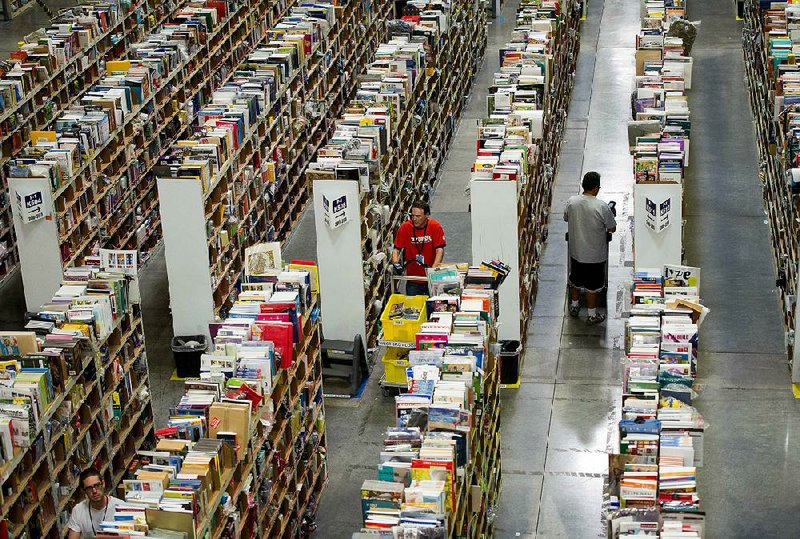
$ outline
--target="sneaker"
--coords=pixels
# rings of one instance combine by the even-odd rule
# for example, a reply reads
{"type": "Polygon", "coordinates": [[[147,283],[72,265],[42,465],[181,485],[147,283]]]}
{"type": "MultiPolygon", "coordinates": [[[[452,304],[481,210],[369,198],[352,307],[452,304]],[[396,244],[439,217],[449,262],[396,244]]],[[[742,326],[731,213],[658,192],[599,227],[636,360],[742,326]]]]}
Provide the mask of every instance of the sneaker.
{"type": "Polygon", "coordinates": [[[576,318],[579,316],[580,305],[573,306],[571,303],[568,310],[570,316],[576,318]]]}
{"type": "Polygon", "coordinates": [[[601,313],[597,313],[595,316],[591,316],[587,318],[587,324],[590,325],[594,325],[602,323],[605,319],[606,317],[605,315],[601,313]]]}

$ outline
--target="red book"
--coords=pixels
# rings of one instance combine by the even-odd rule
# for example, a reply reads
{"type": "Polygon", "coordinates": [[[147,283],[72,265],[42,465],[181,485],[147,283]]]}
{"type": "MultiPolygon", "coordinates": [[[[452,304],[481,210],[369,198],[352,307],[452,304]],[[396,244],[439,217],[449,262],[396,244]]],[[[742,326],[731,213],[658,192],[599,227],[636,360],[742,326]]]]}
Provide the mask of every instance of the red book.
{"type": "Polygon", "coordinates": [[[217,127],[227,127],[231,129],[233,133],[233,138],[234,150],[238,149],[239,145],[240,138],[238,133],[239,127],[237,123],[235,122],[224,120],[217,120],[217,127]]]}
{"type": "Polygon", "coordinates": [[[241,396],[252,402],[253,409],[256,409],[260,404],[263,399],[262,395],[255,391],[247,384],[243,383],[236,389],[231,388],[226,393],[227,397],[236,399],[241,396]]]}
{"type": "Polygon", "coordinates": [[[258,315],[257,319],[260,321],[272,321],[287,322],[291,322],[291,318],[289,312],[281,312],[277,313],[262,313],[258,315]]]}
{"type": "Polygon", "coordinates": [[[270,320],[270,318],[265,316],[277,313],[285,313],[289,315],[289,320],[294,324],[294,343],[300,342],[303,324],[302,316],[297,311],[297,304],[293,303],[261,303],[261,313],[257,317],[257,321],[264,320],[270,320]]]}
{"type": "Polygon", "coordinates": [[[155,436],[158,438],[171,438],[177,436],[177,428],[172,427],[165,428],[159,429],[155,431],[155,436]]]}
{"type": "Polygon", "coordinates": [[[227,17],[227,3],[223,1],[217,0],[208,0],[205,5],[209,8],[213,8],[217,11],[219,20],[222,20],[227,17]]]}
{"type": "Polygon", "coordinates": [[[257,321],[256,324],[261,330],[261,341],[269,341],[273,343],[276,351],[280,354],[280,368],[286,369],[290,368],[293,361],[293,334],[294,330],[292,322],[268,321],[257,321]]]}

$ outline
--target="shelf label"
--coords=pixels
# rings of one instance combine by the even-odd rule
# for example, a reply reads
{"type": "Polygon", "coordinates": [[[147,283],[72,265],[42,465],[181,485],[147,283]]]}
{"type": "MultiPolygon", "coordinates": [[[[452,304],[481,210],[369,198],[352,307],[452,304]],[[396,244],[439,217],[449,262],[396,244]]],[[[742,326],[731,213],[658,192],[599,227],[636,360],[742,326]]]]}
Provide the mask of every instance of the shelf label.
{"type": "Polygon", "coordinates": [[[27,224],[44,218],[45,214],[43,208],[43,196],[41,190],[37,190],[26,194],[21,194],[17,190],[16,195],[16,201],[18,210],[23,222],[27,224]]]}
{"type": "Polygon", "coordinates": [[[671,203],[671,198],[667,198],[660,202],[656,202],[649,198],[646,198],[645,206],[646,212],[646,223],[648,228],[654,232],[661,233],[670,226],[670,216],[672,212],[671,203]]]}
{"type": "Polygon", "coordinates": [[[324,220],[329,228],[334,229],[338,228],[348,222],[347,211],[348,200],[347,195],[343,195],[336,197],[331,201],[327,196],[323,195],[323,200],[324,220]]]}

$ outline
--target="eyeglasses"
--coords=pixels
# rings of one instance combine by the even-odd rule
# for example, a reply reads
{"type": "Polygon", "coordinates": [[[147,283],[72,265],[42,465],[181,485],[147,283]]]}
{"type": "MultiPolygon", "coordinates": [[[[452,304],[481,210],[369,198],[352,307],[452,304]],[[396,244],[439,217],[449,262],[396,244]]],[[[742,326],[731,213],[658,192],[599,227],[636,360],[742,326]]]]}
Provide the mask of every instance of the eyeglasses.
{"type": "Polygon", "coordinates": [[[98,482],[91,485],[85,486],[84,487],[84,491],[88,492],[96,490],[101,490],[103,486],[102,482],[98,482]]]}

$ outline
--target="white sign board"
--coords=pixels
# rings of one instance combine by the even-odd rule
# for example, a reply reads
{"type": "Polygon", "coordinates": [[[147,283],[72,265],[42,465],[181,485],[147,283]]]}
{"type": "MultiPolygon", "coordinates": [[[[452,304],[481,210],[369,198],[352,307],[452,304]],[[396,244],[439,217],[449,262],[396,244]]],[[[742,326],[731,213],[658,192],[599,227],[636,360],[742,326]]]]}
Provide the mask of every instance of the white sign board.
{"type": "Polygon", "coordinates": [[[668,264],[673,265],[680,265],[682,261],[682,184],[639,183],[634,186],[634,251],[636,268],[661,268],[668,264]]]}
{"type": "Polygon", "coordinates": [[[671,198],[666,198],[663,200],[656,200],[646,197],[645,202],[646,215],[645,215],[647,227],[652,231],[659,234],[668,228],[671,223],[670,217],[672,212],[671,198]]]}
{"type": "Polygon", "coordinates": [[[332,229],[338,228],[349,221],[347,212],[348,202],[348,198],[346,194],[337,195],[330,197],[323,195],[322,199],[324,220],[327,226],[332,229]]]}
{"type": "Polygon", "coordinates": [[[187,179],[171,179],[157,178],[169,288],[174,334],[180,336],[204,335],[210,337],[208,323],[214,319],[214,302],[206,230],[205,204],[200,182],[187,179]]]}
{"type": "Polygon", "coordinates": [[[15,192],[17,208],[22,222],[27,224],[45,218],[43,195],[42,190],[35,190],[27,193],[23,193],[19,191],[15,192]]]}
{"type": "Polygon", "coordinates": [[[512,270],[499,289],[500,310],[498,335],[501,340],[521,340],[520,313],[521,308],[520,295],[519,251],[518,208],[518,184],[514,181],[482,181],[472,180],[470,184],[472,237],[472,264],[478,264],[484,260],[498,259],[510,266],[512,270]]]}
{"type": "Polygon", "coordinates": [[[45,303],[50,301],[55,290],[61,285],[63,274],[59,237],[54,213],[54,206],[48,178],[32,178],[9,178],[9,198],[13,201],[11,205],[21,267],[27,310],[34,311],[38,309],[45,303]],[[27,208],[26,199],[31,206],[27,208]]]}
{"type": "MultiPolygon", "coordinates": [[[[326,339],[333,339],[350,341],[357,335],[365,338],[367,313],[364,302],[364,283],[361,227],[357,225],[360,219],[359,190],[358,183],[350,180],[315,180],[313,184],[313,203],[317,236],[317,256],[319,271],[319,284],[324,298],[321,304],[323,327],[326,339]],[[343,208],[345,220],[354,221],[351,226],[330,227],[324,216],[325,212],[325,200],[332,201],[344,196],[346,201],[355,201],[343,208]]],[[[378,309],[371,311],[370,316],[380,316],[378,309]]]]}

